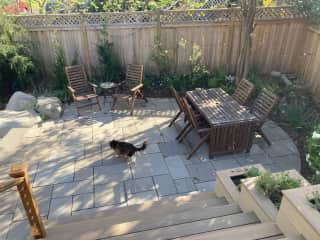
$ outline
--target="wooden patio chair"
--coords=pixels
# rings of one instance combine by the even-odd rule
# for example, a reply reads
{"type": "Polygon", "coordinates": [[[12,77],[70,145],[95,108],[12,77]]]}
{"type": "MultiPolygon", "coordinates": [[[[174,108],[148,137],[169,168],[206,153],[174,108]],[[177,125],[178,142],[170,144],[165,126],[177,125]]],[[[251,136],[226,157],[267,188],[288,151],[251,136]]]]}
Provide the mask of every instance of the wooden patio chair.
{"type": "Polygon", "coordinates": [[[128,64],[126,67],[126,76],[125,81],[121,82],[117,91],[118,93],[112,95],[113,100],[112,107],[113,110],[115,106],[118,99],[119,98],[128,100],[128,104],[130,107],[130,115],[133,115],[134,105],[137,98],[141,98],[145,100],[145,102],[149,102],[148,101],[144,96],[142,92],[143,82],[142,83],[143,71],[143,65],[128,64]]]}
{"type": "Polygon", "coordinates": [[[68,88],[71,94],[71,96],[74,102],[79,104],[80,103],[85,101],[89,101],[88,102],[87,104],[79,105],[77,107],[77,112],[79,116],[79,109],[85,107],[94,105],[98,105],[100,111],[101,111],[101,107],[99,101],[98,96],[96,93],[96,89],[97,85],[90,83],[87,79],[87,78],[83,65],[77,65],[75,66],[67,66],[66,65],[65,70],[69,84],[68,88]],[[95,98],[95,101],[91,101],[94,100],[95,98]]]}
{"type": "Polygon", "coordinates": [[[184,109],[182,99],[181,97],[177,92],[174,87],[171,87],[171,90],[172,94],[174,97],[179,108],[179,111],[174,118],[173,118],[168,127],[171,127],[173,124],[178,118],[183,112],[184,114],[184,109]]]}
{"type": "Polygon", "coordinates": [[[233,95],[232,96],[238,103],[242,105],[246,105],[247,104],[249,99],[252,94],[254,89],[254,85],[252,83],[245,79],[242,79],[238,84],[236,89],[233,95]]]}
{"type": "Polygon", "coordinates": [[[180,142],[190,133],[192,129],[195,129],[200,137],[200,140],[196,145],[191,151],[187,158],[188,159],[190,159],[195,152],[207,141],[209,140],[210,132],[210,127],[206,122],[205,120],[200,117],[197,117],[197,116],[192,108],[188,102],[186,98],[182,98],[186,116],[188,120],[189,124],[189,125],[181,135],[179,139],[179,143],[180,142]]]}
{"type": "Polygon", "coordinates": [[[270,141],[265,134],[262,129],[262,127],[265,122],[271,113],[278,101],[278,96],[271,92],[266,89],[263,89],[259,94],[253,105],[251,112],[253,114],[257,117],[259,121],[258,123],[256,132],[257,132],[264,138],[268,145],[272,145],[270,141]]]}

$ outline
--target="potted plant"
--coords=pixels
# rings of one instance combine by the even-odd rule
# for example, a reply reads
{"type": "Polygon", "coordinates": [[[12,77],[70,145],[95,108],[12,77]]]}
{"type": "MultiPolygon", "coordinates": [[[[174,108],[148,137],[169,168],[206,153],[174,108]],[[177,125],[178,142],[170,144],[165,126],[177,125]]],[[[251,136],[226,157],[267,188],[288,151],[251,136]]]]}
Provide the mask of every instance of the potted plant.
{"type": "Polygon", "coordinates": [[[282,191],[284,190],[298,188],[302,186],[306,186],[311,185],[295,170],[290,170],[285,172],[279,173],[264,172],[260,176],[253,178],[249,178],[242,181],[240,196],[240,206],[243,211],[254,211],[258,217],[262,221],[275,221],[277,216],[281,201],[283,196],[282,191]]]}
{"type": "Polygon", "coordinates": [[[265,171],[265,170],[261,164],[255,164],[257,165],[253,165],[242,167],[230,169],[219,171],[216,174],[216,192],[217,196],[226,198],[228,202],[238,202],[239,200],[239,195],[241,183],[242,180],[247,178],[259,176],[261,173],[265,171]]]}

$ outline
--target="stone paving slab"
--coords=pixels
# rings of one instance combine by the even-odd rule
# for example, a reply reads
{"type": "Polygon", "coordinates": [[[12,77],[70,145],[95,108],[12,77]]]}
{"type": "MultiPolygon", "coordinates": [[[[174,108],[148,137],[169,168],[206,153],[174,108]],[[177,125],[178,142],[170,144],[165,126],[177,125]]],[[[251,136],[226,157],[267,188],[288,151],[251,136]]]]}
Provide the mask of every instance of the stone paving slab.
{"type": "Polygon", "coordinates": [[[134,178],[140,178],[158,175],[168,174],[169,172],[165,162],[162,154],[158,153],[154,153],[156,154],[147,154],[137,157],[135,166],[133,168],[133,174],[134,178]]]}
{"type": "Polygon", "coordinates": [[[191,178],[182,178],[184,179],[180,179],[174,180],[177,190],[177,193],[185,193],[195,191],[196,189],[193,182],[191,178]]]}
{"type": "Polygon", "coordinates": [[[54,185],[52,196],[54,198],[70,196],[79,194],[88,193],[92,193],[93,191],[93,181],[89,179],[86,180],[68,183],[58,184],[54,185]]]}
{"type": "Polygon", "coordinates": [[[177,190],[173,180],[170,175],[160,175],[158,176],[154,176],[155,187],[159,197],[167,196],[168,195],[172,195],[177,193],[177,190]]]}
{"type": "Polygon", "coordinates": [[[90,179],[93,181],[93,168],[89,167],[90,168],[85,168],[77,169],[75,170],[74,181],[79,181],[83,180],[90,179]]]}
{"type": "Polygon", "coordinates": [[[189,172],[191,178],[192,178],[197,182],[206,182],[215,180],[214,168],[210,162],[207,162],[203,163],[187,165],[187,168],[189,172]]]}
{"type": "Polygon", "coordinates": [[[198,191],[203,192],[215,192],[215,188],[216,182],[214,181],[207,181],[209,182],[196,183],[195,185],[198,191]]]}
{"type": "Polygon", "coordinates": [[[108,166],[94,167],[94,184],[104,184],[119,183],[119,182],[127,180],[132,179],[131,171],[130,166],[126,163],[121,163],[117,164],[116,164],[108,166]]]}
{"type": "Polygon", "coordinates": [[[0,215],[0,239],[3,240],[1,239],[6,239],[9,229],[10,223],[12,222],[13,214],[8,214],[4,215],[0,215]]]}
{"type": "Polygon", "coordinates": [[[57,198],[53,198],[51,201],[50,209],[48,219],[53,219],[58,218],[71,216],[72,208],[72,198],[70,195],[69,197],[57,198]]]}
{"type": "Polygon", "coordinates": [[[180,156],[174,156],[165,158],[165,161],[169,169],[170,175],[171,175],[173,179],[177,179],[186,178],[190,177],[186,167],[184,164],[183,160],[183,156],[179,155],[180,156]]]}
{"type": "Polygon", "coordinates": [[[152,177],[146,177],[148,178],[132,179],[125,181],[125,187],[128,195],[134,194],[142,192],[149,191],[154,189],[154,185],[152,177]]]}
{"type": "Polygon", "coordinates": [[[216,171],[218,171],[226,169],[240,167],[240,164],[233,158],[229,156],[228,158],[226,155],[225,159],[218,158],[217,162],[216,160],[212,161],[212,163],[216,171]]]}
{"type": "Polygon", "coordinates": [[[154,191],[149,191],[137,193],[133,194],[129,196],[128,197],[128,205],[141,204],[147,201],[157,201],[158,199],[156,192],[153,190],[154,191]]]}
{"type": "Polygon", "coordinates": [[[122,183],[111,187],[107,184],[97,185],[95,185],[94,196],[95,203],[95,207],[99,207],[111,205],[115,205],[123,203],[126,201],[124,187],[122,183]]]}
{"type": "Polygon", "coordinates": [[[17,240],[21,240],[32,239],[31,234],[31,228],[29,223],[28,220],[22,220],[24,221],[19,221],[13,222],[10,226],[8,233],[7,239],[10,240],[12,239],[17,240]]]}
{"type": "Polygon", "coordinates": [[[94,194],[92,193],[83,193],[85,194],[81,194],[73,196],[73,200],[72,211],[77,211],[85,209],[89,209],[94,207],[94,194]]]}

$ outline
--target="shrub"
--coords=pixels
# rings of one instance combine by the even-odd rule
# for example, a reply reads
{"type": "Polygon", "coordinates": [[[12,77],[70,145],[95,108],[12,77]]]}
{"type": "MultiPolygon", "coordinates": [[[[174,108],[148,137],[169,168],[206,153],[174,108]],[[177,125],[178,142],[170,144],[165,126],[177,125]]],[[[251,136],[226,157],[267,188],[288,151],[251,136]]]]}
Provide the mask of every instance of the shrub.
{"type": "Polygon", "coordinates": [[[320,24],[320,1],[318,0],[296,0],[297,4],[297,6],[300,12],[309,14],[311,21],[316,24],[320,24]]]}
{"type": "Polygon", "coordinates": [[[0,14],[0,101],[5,101],[7,97],[15,91],[20,90],[27,90],[32,88],[36,88],[37,84],[35,81],[36,77],[36,70],[33,59],[31,56],[31,51],[32,45],[28,33],[21,26],[14,23],[14,19],[5,15],[0,14]]]}
{"type": "Polygon", "coordinates": [[[255,167],[252,167],[248,169],[245,174],[246,178],[255,177],[260,176],[260,174],[261,174],[259,169],[255,167]]]}
{"type": "Polygon", "coordinates": [[[277,189],[277,182],[275,178],[273,177],[271,172],[266,172],[262,174],[261,175],[257,180],[256,183],[256,188],[258,191],[259,192],[264,194],[265,196],[270,197],[272,193],[274,193],[277,189]]]}
{"type": "Polygon", "coordinates": [[[121,75],[122,73],[120,64],[117,56],[114,50],[113,43],[109,42],[108,37],[106,30],[103,30],[100,36],[100,38],[96,47],[98,55],[99,62],[100,64],[99,69],[100,67],[101,76],[100,76],[103,82],[107,81],[110,82],[117,82],[121,81],[121,75]]]}
{"type": "Polygon", "coordinates": [[[317,176],[320,176],[320,124],[318,124],[314,129],[314,130],[311,136],[308,138],[307,143],[307,149],[306,160],[309,165],[314,171],[317,176]]]}

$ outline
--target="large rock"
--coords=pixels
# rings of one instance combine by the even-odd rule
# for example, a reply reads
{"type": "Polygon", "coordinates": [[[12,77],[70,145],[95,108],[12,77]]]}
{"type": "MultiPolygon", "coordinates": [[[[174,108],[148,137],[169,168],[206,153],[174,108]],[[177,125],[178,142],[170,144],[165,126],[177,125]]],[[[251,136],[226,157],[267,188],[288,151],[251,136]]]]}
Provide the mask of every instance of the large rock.
{"type": "Polygon", "coordinates": [[[11,96],[8,103],[6,107],[6,110],[19,111],[29,110],[33,109],[35,104],[36,104],[36,98],[33,96],[29,94],[27,94],[23,92],[17,91],[11,96]]]}
{"type": "Polygon", "coordinates": [[[61,102],[58,98],[54,97],[40,97],[37,99],[36,110],[36,111],[40,113],[43,117],[46,117],[52,119],[59,119],[62,113],[62,106],[61,102]]]}
{"type": "Polygon", "coordinates": [[[12,111],[6,110],[4,111],[0,111],[0,138],[7,134],[12,128],[25,128],[34,126],[36,124],[41,122],[41,118],[32,110],[33,111],[12,111]]]}

